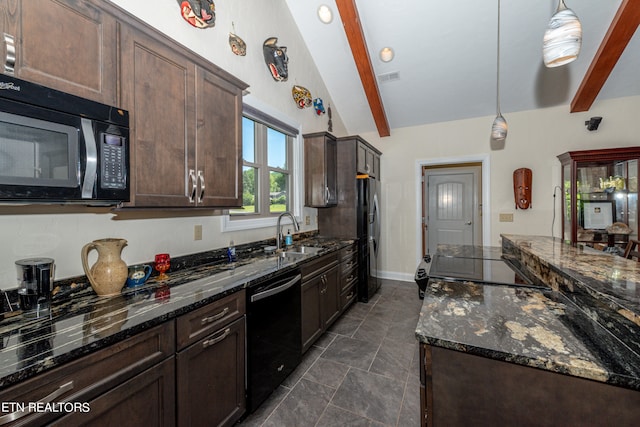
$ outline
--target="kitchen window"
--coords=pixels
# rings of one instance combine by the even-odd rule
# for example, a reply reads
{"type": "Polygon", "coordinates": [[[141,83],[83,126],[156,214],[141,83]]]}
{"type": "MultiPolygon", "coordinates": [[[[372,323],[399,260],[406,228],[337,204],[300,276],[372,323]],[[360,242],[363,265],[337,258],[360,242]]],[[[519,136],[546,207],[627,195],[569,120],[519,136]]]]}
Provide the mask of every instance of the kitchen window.
{"type": "Polygon", "coordinates": [[[224,228],[228,230],[270,226],[280,213],[287,211],[296,213],[300,211],[299,205],[298,187],[303,188],[298,179],[301,175],[298,170],[301,163],[295,155],[301,151],[298,147],[298,129],[245,104],[243,108],[242,130],[243,142],[243,207],[239,209],[231,209],[224,228]]]}

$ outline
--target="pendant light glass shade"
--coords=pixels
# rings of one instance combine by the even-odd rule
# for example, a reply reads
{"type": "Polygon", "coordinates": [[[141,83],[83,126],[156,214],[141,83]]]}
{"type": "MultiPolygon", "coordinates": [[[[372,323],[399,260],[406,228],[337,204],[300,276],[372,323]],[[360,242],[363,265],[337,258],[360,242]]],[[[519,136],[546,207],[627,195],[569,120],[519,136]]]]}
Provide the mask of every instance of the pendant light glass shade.
{"type": "Polygon", "coordinates": [[[497,116],[494,120],[491,131],[491,139],[498,141],[502,141],[506,139],[508,128],[507,122],[499,111],[497,116]]]}
{"type": "Polygon", "coordinates": [[[582,27],[578,18],[574,12],[566,7],[564,0],[560,0],[556,12],[551,18],[543,39],[543,57],[544,63],[548,68],[561,66],[576,60],[580,52],[582,37],[582,27]]]}
{"type": "Polygon", "coordinates": [[[496,89],[496,117],[494,120],[491,131],[491,139],[495,141],[503,141],[506,139],[508,127],[507,123],[500,111],[500,93],[499,89],[500,85],[500,0],[498,0],[498,18],[497,41],[497,66],[496,89]]]}

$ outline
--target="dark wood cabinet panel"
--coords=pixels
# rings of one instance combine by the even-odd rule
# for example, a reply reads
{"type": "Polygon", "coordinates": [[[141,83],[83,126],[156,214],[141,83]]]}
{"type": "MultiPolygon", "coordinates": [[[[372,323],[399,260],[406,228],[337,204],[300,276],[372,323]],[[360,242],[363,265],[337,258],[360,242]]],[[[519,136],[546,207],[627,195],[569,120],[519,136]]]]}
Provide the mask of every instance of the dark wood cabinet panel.
{"type": "Polygon", "coordinates": [[[51,0],[6,0],[0,6],[0,31],[5,39],[0,45],[0,57],[4,63],[0,68],[0,72],[9,73],[7,66],[12,66],[9,57],[12,42],[15,50],[15,63],[12,74],[17,77],[63,91],[111,105],[117,105],[116,93],[117,79],[117,21],[113,16],[88,1],[70,0],[61,1],[51,0]]]}
{"type": "Polygon", "coordinates": [[[196,131],[197,147],[197,168],[196,175],[201,181],[198,189],[197,202],[198,206],[231,207],[242,207],[242,137],[241,133],[242,111],[242,90],[237,86],[202,68],[197,68],[196,73],[197,127],[196,131]]]}
{"type": "Polygon", "coordinates": [[[338,263],[337,252],[323,256],[319,259],[302,266],[302,334],[303,352],[307,350],[339,316],[341,312],[340,272],[338,263]]]}
{"type": "Polygon", "coordinates": [[[421,426],[515,425],[520,426],[564,426],[585,425],[620,426],[637,424],[640,392],[598,382],[478,356],[438,347],[421,344],[421,426]]]}
{"type": "Polygon", "coordinates": [[[337,182],[337,142],[334,136],[325,132],[304,135],[305,165],[305,205],[311,207],[323,207],[334,206],[337,202],[338,183],[337,182]]]}
{"type": "Polygon", "coordinates": [[[243,290],[227,296],[219,300],[184,315],[177,319],[177,349],[181,350],[185,347],[192,344],[197,341],[218,330],[224,325],[244,315],[246,311],[246,292],[243,290]]]}
{"type": "Polygon", "coordinates": [[[130,112],[131,124],[132,204],[136,206],[189,206],[188,169],[195,170],[195,130],[191,121],[195,110],[195,99],[193,92],[195,81],[195,65],[166,45],[129,26],[123,26],[121,42],[123,107],[130,112]]]}
{"type": "Polygon", "coordinates": [[[149,369],[89,402],[90,412],[74,412],[56,421],[51,425],[64,427],[77,426],[103,426],[107,427],[116,426],[175,426],[175,387],[174,358],[172,357],[149,369]]]}
{"type": "MultiPolygon", "coordinates": [[[[175,351],[175,322],[167,322],[92,354],[54,369],[18,384],[0,393],[0,401],[23,402],[34,402],[41,401],[47,396],[56,396],[53,402],[71,401],[86,402],[95,399],[132,377],[172,356],[175,351]]],[[[21,418],[12,425],[42,425],[62,415],[53,413],[34,413],[21,418]]],[[[115,406],[115,402],[109,401],[106,406],[115,406]]],[[[116,411],[115,407],[110,409],[116,411]]]]}
{"type": "Polygon", "coordinates": [[[339,266],[335,266],[324,274],[324,286],[322,298],[322,302],[324,325],[325,330],[329,328],[335,321],[341,313],[340,286],[339,266]]]}
{"type": "Polygon", "coordinates": [[[176,355],[178,425],[185,426],[231,426],[245,413],[245,316],[239,319],[190,346],[176,355]]]}
{"type": "Polygon", "coordinates": [[[320,276],[317,277],[302,284],[301,290],[302,308],[301,312],[302,320],[302,340],[303,352],[307,350],[323,333],[323,322],[321,310],[321,291],[322,281],[320,276]]]}

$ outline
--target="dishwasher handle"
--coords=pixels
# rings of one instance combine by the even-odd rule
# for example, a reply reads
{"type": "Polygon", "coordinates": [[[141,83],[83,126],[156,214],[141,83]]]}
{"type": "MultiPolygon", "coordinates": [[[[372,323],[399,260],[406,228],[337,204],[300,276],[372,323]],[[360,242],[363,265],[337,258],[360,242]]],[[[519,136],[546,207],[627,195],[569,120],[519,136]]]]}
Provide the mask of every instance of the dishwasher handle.
{"type": "Polygon", "coordinates": [[[297,283],[301,281],[301,274],[297,274],[297,275],[283,284],[252,295],[250,299],[251,302],[255,302],[269,297],[285,291],[293,286],[297,283]]]}

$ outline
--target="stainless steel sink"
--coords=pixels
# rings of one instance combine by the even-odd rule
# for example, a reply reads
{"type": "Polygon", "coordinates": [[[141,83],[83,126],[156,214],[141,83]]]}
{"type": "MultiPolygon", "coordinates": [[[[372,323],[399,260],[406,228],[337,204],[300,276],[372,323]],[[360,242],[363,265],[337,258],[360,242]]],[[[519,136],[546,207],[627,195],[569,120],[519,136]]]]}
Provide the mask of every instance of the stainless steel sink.
{"type": "Polygon", "coordinates": [[[282,258],[302,258],[310,255],[314,255],[318,253],[324,249],[319,247],[305,246],[295,246],[287,250],[278,253],[278,256],[282,258]]]}
{"type": "Polygon", "coordinates": [[[299,252],[305,254],[312,254],[310,255],[316,254],[322,251],[324,249],[320,247],[308,246],[296,246],[298,247],[294,247],[294,251],[299,252]]]}

